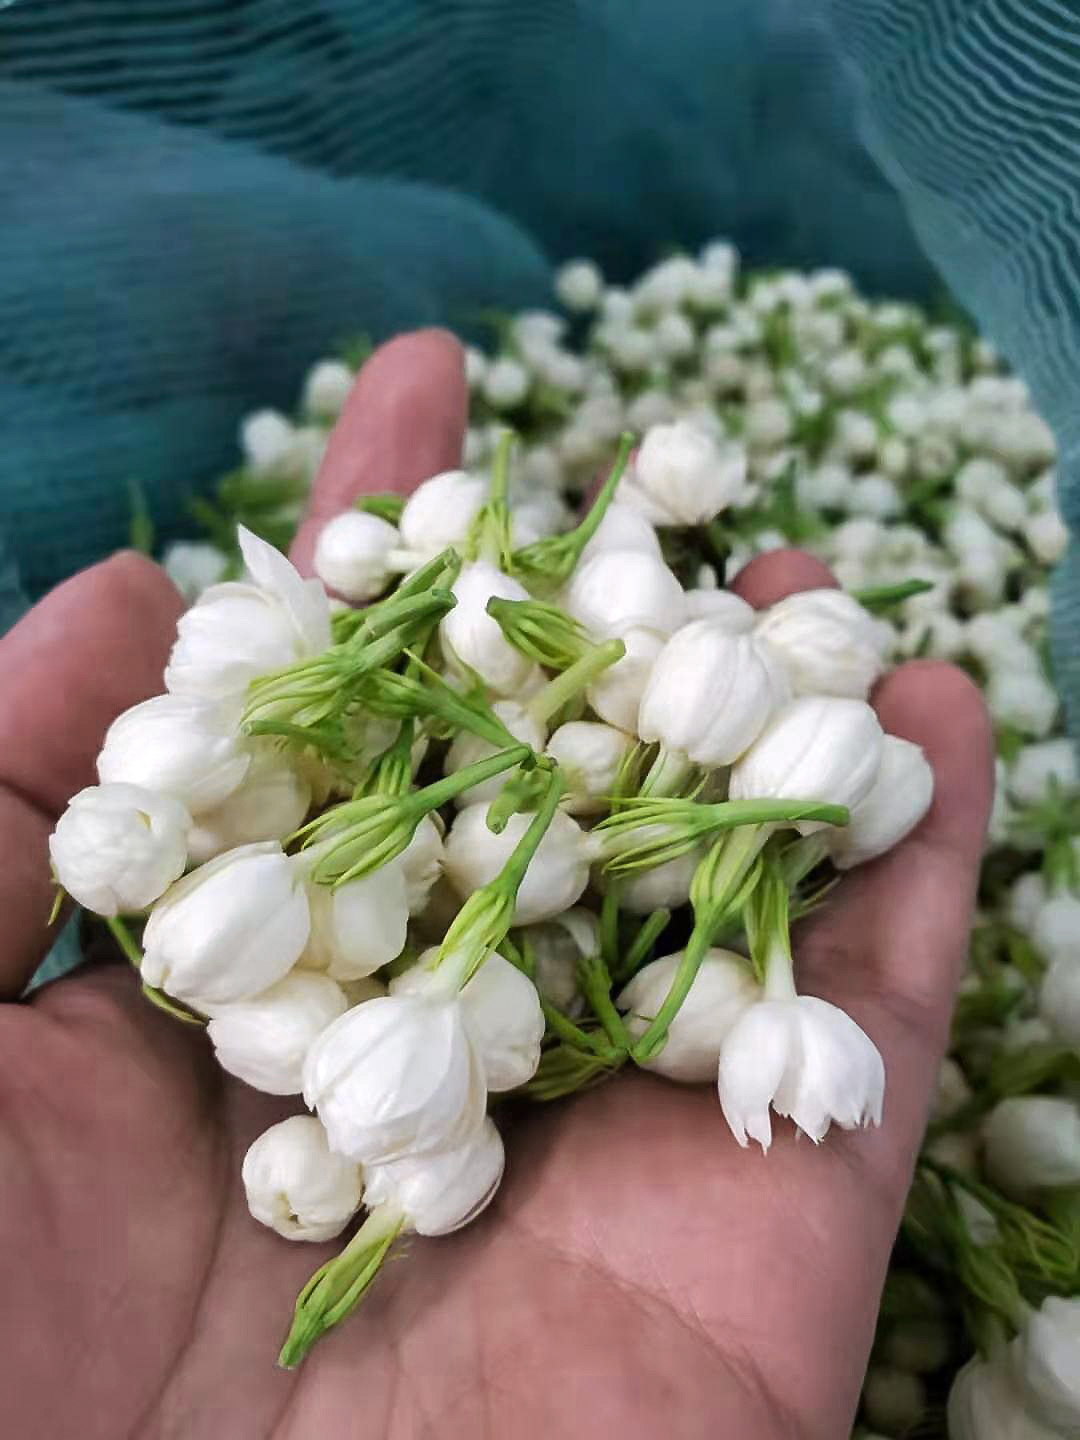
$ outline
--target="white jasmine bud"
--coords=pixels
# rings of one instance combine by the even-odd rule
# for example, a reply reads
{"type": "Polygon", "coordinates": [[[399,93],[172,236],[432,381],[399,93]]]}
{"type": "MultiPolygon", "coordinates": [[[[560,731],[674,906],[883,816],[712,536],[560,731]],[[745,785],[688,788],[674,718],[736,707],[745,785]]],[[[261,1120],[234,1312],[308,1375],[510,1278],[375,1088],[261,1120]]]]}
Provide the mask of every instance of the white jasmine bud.
{"type": "Polygon", "coordinates": [[[200,1010],[252,997],[284,977],[302,953],[311,924],[301,871],[275,842],[243,846],[218,857],[173,885],[154,906],[144,932],[142,979],[200,1010]]]}
{"type": "Polygon", "coordinates": [[[873,457],[877,447],[879,437],[876,422],[861,411],[845,409],[838,412],[834,424],[834,443],[841,456],[853,461],[867,460],[873,457]]]}
{"type": "Polygon", "coordinates": [[[1052,1033],[1060,1042],[1080,1052],[1080,935],[1075,940],[1076,949],[1072,954],[1060,953],[1053,958],[1043,977],[1039,994],[1039,1005],[1041,1014],[1052,1033]]]}
{"type": "Polygon", "coordinates": [[[608,506],[595,532],[586,544],[582,552],[579,568],[595,555],[607,551],[636,551],[662,560],[660,543],[652,523],[632,507],[616,500],[608,506]]]}
{"type": "Polygon", "coordinates": [[[486,1117],[474,1135],[457,1147],[405,1158],[369,1169],[365,1197],[369,1206],[387,1205],[404,1216],[406,1229],[429,1237],[449,1234],[475,1219],[492,1200],[500,1182],[504,1166],[504,1148],[493,1121],[486,1117]]]}
{"type": "Polygon", "coordinates": [[[1019,1197],[1041,1189],[1080,1184],[1080,1109],[1074,1101],[1058,1096],[1028,1095],[1001,1100],[984,1122],[982,1135],[986,1168],[991,1180],[1010,1196],[1019,1197]]]}
{"type": "Polygon", "coordinates": [[[672,310],[684,303],[689,296],[694,283],[697,268],[692,260],[684,256],[674,256],[660,262],[647,271],[636,284],[633,294],[638,309],[644,311],[657,311],[672,310]]]}
{"type": "MultiPolygon", "coordinates": [[[[481,1065],[489,1092],[500,1092],[514,1089],[530,1080],[538,1067],[545,1023],[537,992],[531,980],[497,953],[490,953],[457,995],[467,1032],[481,1065]]],[[[390,985],[391,994],[422,994],[439,985],[442,977],[430,968],[439,951],[432,949],[421,955],[418,964],[395,978],[390,985]]]]}
{"type": "Polygon", "coordinates": [[[250,751],[240,746],[234,715],[214,702],[187,695],[160,695],[124,711],[109,727],[96,765],[102,784],[125,783],[174,797],[195,815],[218,805],[241,784],[251,761],[250,751]]]}
{"type": "Polygon", "coordinates": [[[890,1435],[901,1435],[915,1425],[921,1418],[927,1406],[926,1387],[918,1375],[894,1366],[874,1364],[870,1367],[865,1378],[862,1395],[863,1411],[868,1422],[890,1435]]]}
{"type": "Polygon", "coordinates": [[[985,692],[988,705],[993,717],[998,724],[1012,727],[1025,734],[1041,737],[1047,735],[1056,721],[1060,703],[1058,695],[1049,682],[1038,670],[1002,668],[992,671],[985,692]]]}
{"type": "Polygon", "coordinates": [[[977,1356],[955,1376],[948,1399],[947,1420],[950,1440],[1060,1440],[1059,1432],[1039,1424],[1031,1415],[1011,1369],[1002,1358],[986,1361],[977,1356]]]}
{"type": "Polygon", "coordinates": [[[434,817],[428,814],[420,822],[408,846],[397,861],[403,875],[406,889],[406,900],[409,914],[416,914],[425,908],[432,889],[442,874],[444,852],[442,832],[434,817]]]}
{"type": "MultiPolygon", "coordinates": [[[[693,876],[702,858],[701,850],[696,849],[677,858],[632,874],[620,881],[619,898],[620,908],[632,914],[646,915],[661,907],[673,910],[688,903],[693,876]]],[[[644,826],[633,832],[635,840],[646,841],[653,827],[644,826]]]]}
{"type": "Polygon", "coordinates": [[[337,981],[361,979],[396,958],[404,948],[409,915],[408,889],[401,857],[368,874],[335,887],[311,883],[307,888],[311,919],[310,932],[301,962],[308,969],[324,971],[337,981]]]}
{"type": "Polygon", "coordinates": [[[997,526],[1005,530],[1020,530],[1027,517],[1027,506],[1023,493],[1012,481],[1006,468],[994,460],[977,456],[965,462],[956,473],[955,484],[957,494],[997,526]]]}
{"type": "Polygon", "coordinates": [[[179,801],[135,785],[117,783],[85,788],[72,798],[49,840],[49,853],[59,883],[81,905],[104,916],[114,916],[119,912],[141,910],[157,899],[183,872],[187,858],[186,834],[191,819],[179,801]]]}
{"type": "Polygon", "coordinates": [[[855,481],[849,491],[848,503],[852,513],[885,518],[899,514],[902,508],[901,497],[894,483],[882,474],[868,474],[855,481]]]}
{"type": "Polygon", "coordinates": [[[482,383],[484,397],[492,407],[498,410],[509,410],[520,404],[528,393],[530,382],[528,372],[518,361],[503,357],[491,362],[482,383]]]}
{"type": "Polygon", "coordinates": [[[1030,1402],[1033,1415],[1042,1423],[1064,1436],[1075,1437],[1080,1435],[1080,1299],[1049,1296],[1028,1320],[1013,1347],[1013,1364],[1023,1391],[1030,1402]]]}
{"type": "Polygon", "coordinates": [[[558,763],[566,779],[567,790],[562,802],[568,813],[575,814],[599,813],[606,810],[622,760],[634,742],[633,737],[614,727],[600,722],[574,721],[560,726],[549,739],[545,753],[558,763]]]}
{"type": "Polygon", "coordinates": [[[180,541],[171,543],[165,550],[161,563],[166,573],[189,604],[197,600],[205,590],[221,581],[228,565],[228,557],[214,545],[203,542],[188,542],[180,541]]]}
{"type": "Polygon", "coordinates": [[[303,408],[309,415],[331,422],[337,419],[351,390],[355,376],[344,362],[336,360],[324,360],[313,366],[306,377],[303,395],[303,408]]]}
{"type": "Polygon", "coordinates": [[[638,733],[647,742],[659,741],[667,750],[680,752],[699,765],[714,767],[732,764],[758,736],[770,718],[790,697],[782,659],[749,634],[734,634],[710,619],[690,622],[675,633],[657,657],[639,708],[638,733]]]}
{"type": "MultiPolygon", "coordinates": [[[[884,737],[873,711],[862,701],[829,697],[800,697],[782,710],[732,769],[729,787],[730,799],[779,797],[845,805],[852,809],[868,796],[881,764],[884,737]]],[[[823,828],[820,822],[801,821],[796,827],[804,834],[823,828]]]]}
{"type": "Polygon", "coordinates": [[[1029,934],[1042,907],[1048,898],[1044,880],[1037,870],[1019,876],[1013,883],[1009,893],[1008,908],[1008,918],[1011,925],[1023,934],[1029,934]]]}
{"type": "Polygon", "coordinates": [[[314,568],[321,581],[329,588],[353,603],[367,602],[379,596],[388,586],[393,573],[390,557],[400,546],[399,530],[380,517],[360,510],[348,510],[328,521],[319,534],[314,555],[314,568]]]}
{"type": "Polygon", "coordinates": [[[747,634],[753,629],[757,618],[757,612],[733,592],[725,589],[712,587],[694,589],[684,592],[688,621],[706,619],[726,630],[730,634],[747,634]]]}
{"type": "Polygon", "coordinates": [[[864,699],[882,671],[890,639],[890,630],[842,590],[821,589],[795,593],[767,609],[756,623],[755,636],[779,657],[786,669],[795,695],[829,695],[864,699]]]}
{"type": "Polygon", "coordinates": [[[302,1065],[311,1044],[346,1008],[346,998],[340,987],[327,976],[297,969],[266,990],[249,999],[214,1007],[207,1029],[219,1064],[227,1071],[262,1092],[278,1095],[299,1094],[302,1087],[302,1065]]]}
{"type": "Polygon", "coordinates": [[[681,359],[693,354],[696,347],[696,334],[693,326],[684,314],[677,311],[669,311],[658,318],[654,331],[654,342],[657,352],[666,359],[681,359]]]}
{"type": "Polygon", "coordinates": [[[847,1013],[816,997],[794,994],[793,986],[787,998],[766,998],[742,1011],[724,1038],[719,1059],[719,1094],[724,1115],[739,1145],[746,1146],[750,1137],[767,1150],[771,1142],[770,1105],[778,1114],[786,1115],[815,1142],[820,1142],[832,1123],[847,1129],[880,1123],[884,1091],[884,1066],[876,1047],[847,1013]]]}
{"type": "Polygon", "coordinates": [[[257,472],[266,473],[289,461],[292,455],[295,433],[294,428],[286,417],[273,409],[263,409],[245,417],[241,425],[240,442],[246,463],[257,472]]]}
{"type": "Polygon", "coordinates": [[[899,737],[884,735],[880,765],[872,787],[864,799],[852,808],[848,825],[829,832],[830,855],[838,868],[847,869],[882,855],[899,843],[919,823],[930,807],[934,786],[933,772],[920,747],[899,737]]]}
{"type": "Polygon", "coordinates": [[[555,273],[555,293],[562,304],[568,309],[575,312],[583,312],[595,309],[599,303],[603,290],[603,277],[598,267],[589,259],[566,261],[555,273]]]}
{"type": "Polygon", "coordinates": [[[664,645],[664,636],[646,628],[630,628],[621,635],[626,652],[624,656],[594,679],[587,689],[586,694],[590,706],[601,719],[620,730],[633,734],[637,732],[640,702],[656,659],[664,645]]]}
{"type": "Polygon", "coordinates": [[[440,624],[440,634],[445,655],[451,665],[457,662],[474,670],[496,695],[511,696],[521,691],[533,672],[533,662],[507,641],[498,623],[486,611],[487,602],[493,597],[512,600],[525,600],[530,597],[523,586],[486,561],[478,561],[463,568],[453,586],[457,606],[444,616],[440,624]]]}
{"type": "Polygon", "coordinates": [[[907,444],[898,436],[888,436],[880,442],[877,454],[877,464],[883,473],[894,479],[901,478],[907,473],[910,463],[910,454],[907,444]]]}
{"type": "Polygon", "coordinates": [[[292,756],[269,741],[251,746],[251,763],[240,785],[213,809],[202,811],[189,831],[188,848],[192,861],[200,864],[227,850],[258,841],[283,840],[302,825],[311,803],[311,785],[292,756]]]}
{"type": "Polygon", "coordinates": [[[1036,917],[1031,937],[1042,953],[1052,958],[1062,954],[1080,959],[1080,899],[1068,893],[1052,896],[1040,909],[1036,917]]]}
{"type": "MultiPolygon", "coordinates": [[[[626,424],[632,429],[639,432],[646,431],[653,427],[671,422],[675,419],[676,407],[674,397],[666,391],[655,388],[647,388],[634,397],[628,406],[626,412],[626,424]]],[[[682,317],[669,317],[681,321],[682,317]]]]}
{"type": "Polygon", "coordinates": [[[367,1166],[454,1147],[467,1141],[481,1126],[486,1104],[486,1086],[457,1002],[412,995],[390,995],[373,999],[346,1012],[317,1038],[308,1052],[303,1069],[303,1097],[323,1122],[332,1149],[367,1166]]]}
{"type": "MultiPolygon", "coordinates": [[[[670,1079],[686,1083],[714,1082],[723,1040],[738,1017],[760,997],[760,989],[746,959],[730,951],[717,948],[707,951],[683,1004],[670,1025],[665,1046],[646,1067],[670,1079]]],[[[635,1040],[644,1034],[667,995],[683,955],[682,951],[654,960],[638,971],[616,1000],[618,1008],[626,1013],[627,1031],[635,1040]]]]}
{"type": "Polygon", "coordinates": [[[940,1063],[935,1092],[930,1114],[931,1123],[936,1123],[948,1118],[964,1107],[972,1098],[973,1092],[961,1067],[951,1056],[945,1056],[940,1063]]]}
{"type": "Polygon", "coordinates": [[[1068,543],[1068,531],[1061,517],[1054,510],[1046,510],[1026,519],[1022,527],[1023,540],[1039,562],[1045,565],[1054,565],[1062,558],[1068,543]]]}
{"type": "MultiPolygon", "coordinates": [[[[587,886],[593,847],[588,836],[569,815],[557,810],[531,861],[517,894],[513,924],[526,925],[550,918],[574,905],[587,886]]],[[[527,814],[514,814],[500,834],[493,834],[487,827],[487,807],[482,805],[467,808],[457,814],[445,843],[445,874],[462,899],[496,878],[522,838],[533,817],[527,814]]]]}
{"type": "Polygon", "coordinates": [[[313,1116],[295,1115],[269,1128],[252,1143],[243,1160],[242,1175],[248,1207],[254,1218],[289,1240],[325,1242],[339,1234],[359,1207],[362,1193],[362,1173],[358,1165],[330,1151],[322,1124],[313,1116]]]}
{"type": "Polygon", "coordinates": [[[783,444],[791,434],[792,424],[791,412],[787,404],[778,397],[768,396],[756,400],[748,406],[745,413],[744,432],[748,446],[758,450],[774,448],[783,444]]]}
{"type": "Polygon", "coordinates": [[[462,470],[453,470],[436,475],[421,483],[405,502],[398,526],[402,546],[419,557],[432,558],[448,547],[459,546],[464,542],[473,521],[487,499],[488,487],[485,481],[462,470]]]}
{"type": "MultiPolygon", "coordinates": [[[[502,700],[494,702],[492,709],[497,718],[504,724],[514,738],[539,753],[543,749],[546,736],[545,727],[525,708],[515,700],[502,700]]],[[[449,775],[496,754],[500,747],[471,732],[462,730],[456,735],[447,752],[444,762],[444,773],[449,775]]],[[[503,773],[470,787],[456,796],[453,802],[460,808],[475,804],[491,804],[508,780],[507,774],[503,773]]]]}
{"type": "Polygon", "coordinates": [[[934,1373],[948,1363],[952,1352],[952,1333],[944,1319],[929,1316],[924,1318],[901,1320],[894,1325],[887,1338],[884,1349],[886,1359],[899,1370],[918,1375],[934,1373]]]}
{"type": "Polygon", "coordinates": [[[165,673],[165,686],[172,694],[222,700],[242,698],[252,679],[326,650],[331,642],[329,605],[321,582],[303,579],[284,556],[247,530],[239,526],[239,542],[251,580],[214,585],[179,619],[176,638],[165,673]]]}
{"type": "Polygon", "coordinates": [[[720,445],[707,431],[683,419],[670,424],[654,425],[647,433],[620,488],[620,502],[632,506],[653,524],[682,526],[704,524],[742,495],[746,480],[746,459],[744,449],[734,444],[720,445]]]}
{"type": "Polygon", "coordinates": [[[684,620],[685,608],[683,590],[676,577],[660,559],[637,551],[603,551],[578,566],[564,592],[563,606],[587,631],[598,639],[621,638],[631,629],[647,629],[662,635],[670,634],[684,620]]]}
{"type": "Polygon", "coordinates": [[[600,951],[599,922],[592,912],[582,907],[574,907],[553,919],[525,928],[522,939],[527,940],[535,968],[535,984],[540,994],[564,1014],[574,1018],[582,1012],[585,1002],[579,987],[578,970],[581,960],[595,956],[600,951]]]}
{"type": "Polygon", "coordinates": [[[1074,743],[1069,737],[1059,737],[1039,743],[1024,746],[1010,769],[1008,785],[1012,797],[1020,804],[1032,805],[1045,798],[1053,783],[1066,790],[1078,784],[1076,749],[1074,743]]]}

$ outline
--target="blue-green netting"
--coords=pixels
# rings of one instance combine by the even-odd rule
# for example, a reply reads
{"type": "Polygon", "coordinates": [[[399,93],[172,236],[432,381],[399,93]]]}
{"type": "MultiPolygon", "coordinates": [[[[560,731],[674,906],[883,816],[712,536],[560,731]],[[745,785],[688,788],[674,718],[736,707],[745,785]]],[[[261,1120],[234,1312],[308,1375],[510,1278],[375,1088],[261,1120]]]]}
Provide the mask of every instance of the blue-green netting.
{"type": "MultiPolygon", "coordinates": [[[[848,266],[869,290],[928,298],[944,280],[1027,379],[1062,443],[1062,493],[1069,519],[1080,520],[1078,357],[1080,344],[1080,12],[1061,0],[353,0],[0,0],[0,516],[31,594],[125,539],[130,479],[143,485],[163,536],[185,527],[187,497],[232,463],[236,420],[253,404],[290,402],[308,361],[359,331],[375,336],[430,320],[460,325],[478,307],[525,305],[546,298],[552,261],[585,252],[626,278],[669,248],[729,234],[751,261],[848,266]]],[[[1058,678],[1080,703],[1080,649],[1067,643],[1080,614],[1080,558],[1073,552],[1057,580],[1058,678]]]]}

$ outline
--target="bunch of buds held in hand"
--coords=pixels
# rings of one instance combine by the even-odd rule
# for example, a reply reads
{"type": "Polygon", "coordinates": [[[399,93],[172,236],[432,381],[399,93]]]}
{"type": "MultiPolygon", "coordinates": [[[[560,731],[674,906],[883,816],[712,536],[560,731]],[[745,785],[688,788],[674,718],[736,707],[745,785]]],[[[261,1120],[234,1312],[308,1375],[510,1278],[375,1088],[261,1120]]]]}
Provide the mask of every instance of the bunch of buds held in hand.
{"type": "MultiPolygon", "coordinates": [[[[160,694],[113,723],[98,758],[99,785],[74,796],[50,843],[57,881],[76,901],[106,918],[154,1002],[205,1028],[222,1068],[268,1094],[302,1096],[307,1108],[258,1137],[242,1165],[251,1215],[290,1240],[326,1241],[367,1212],[344,1248],[303,1287],[281,1357],[290,1366],[357,1305],[401,1235],[445,1235],[475,1218],[495,1194],[505,1162],[493,1099],[507,1092],[551,1101],[637,1065],[675,1082],[716,1084],[723,1116],[740,1145],[769,1146],[777,1116],[819,1143],[833,1125],[849,1129],[880,1121],[886,1076],[875,1043],[840,1009],[800,990],[790,928],[845,872],[898,844],[929,808],[934,781],[919,748],[883,731],[866,697],[885,667],[892,632],[853,595],[834,588],[793,595],[759,613],[726,589],[683,583],[709,553],[709,527],[743,489],[747,462],[740,446],[685,421],[652,427],[636,451],[628,434],[593,505],[575,527],[555,532],[509,501],[512,436],[503,436],[488,475],[438,474],[408,498],[370,497],[323,529],[309,581],[268,544],[241,532],[246,578],[212,585],[182,617],[160,694]]],[[[875,606],[912,594],[903,584],[875,606]]]]}

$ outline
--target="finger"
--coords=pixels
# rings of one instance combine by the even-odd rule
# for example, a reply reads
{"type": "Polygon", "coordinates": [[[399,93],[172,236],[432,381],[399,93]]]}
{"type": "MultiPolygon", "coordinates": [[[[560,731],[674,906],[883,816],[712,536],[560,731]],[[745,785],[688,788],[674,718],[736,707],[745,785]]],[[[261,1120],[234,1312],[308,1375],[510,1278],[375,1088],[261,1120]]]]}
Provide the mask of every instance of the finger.
{"type": "Polygon", "coordinates": [[[162,674],[183,602],[163,571],[140,554],[124,552],[58,586],[0,640],[0,911],[5,919],[0,951],[0,997],[17,997],[53,938],[46,926],[52,896],[47,838],[71,794],[96,781],[95,762],[108,723],[124,709],[162,690],[162,674]]]}
{"type": "Polygon", "coordinates": [[[398,337],[379,347],[361,370],[333,432],[313,488],[309,511],[292,546],[291,557],[302,573],[310,573],[317,535],[328,520],[349,508],[359,495],[385,491],[407,494],[426,478],[459,465],[469,403],[462,346],[450,333],[440,330],[426,330],[398,337]]]}
{"type": "Polygon", "coordinates": [[[811,555],[798,549],[784,548],[755,557],[737,573],[730,587],[738,596],[755,608],[764,608],[796,592],[824,588],[836,588],[837,583],[826,565],[811,555]]]}
{"type": "Polygon", "coordinates": [[[939,1061],[946,1045],[952,1000],[964,969],[980,861],[993,790],[993,736],[981,692],[963,672],[939,662],[916,661],[900,667],[881,682],[873,699],[884,729],[922,746],[934,772],[934,797],[929,811],[915,831],[890,853],[844,876],[835,900],[799,942],[800,974],[809,989],[848,1009],[881,1048],[889,1075],[889,1126],[894,1139],[894,1156],[903,1179],[922,1134],[939,1061]]]}

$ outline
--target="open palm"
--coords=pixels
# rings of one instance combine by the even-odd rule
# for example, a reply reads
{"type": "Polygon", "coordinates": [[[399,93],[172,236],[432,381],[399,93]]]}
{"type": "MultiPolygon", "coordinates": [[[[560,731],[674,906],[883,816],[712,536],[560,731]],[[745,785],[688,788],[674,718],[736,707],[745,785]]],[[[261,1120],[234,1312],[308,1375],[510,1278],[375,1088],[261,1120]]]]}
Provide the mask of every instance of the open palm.
{"type": "MultiPolygon", "coordinates": [[[[273,1368],[297,1288],[335,1246],[290,1245],[253,1222],[244,1203],[239,1162],[252,1137],[290,1109],[222,1075],[204,1037],[150,1007],[124,965],[99,962],[0,1012],[0,1229],[4,1244],[6,1340],[0,1369],[16,1434],[26,1437],[381,1437],[546,1435],[843,1437],[851,1423],[880,1291],[961,969],[990,786],[989,733],[977,691],[956,671],[919,662],[891,675],[874,698],[886,728],[924,745],[938,781],[932,813],[899,851],[846,879],[837,900],[796,938],[801,987],[845,1005],[883,1051],[889,1079],[882,1130],[798,1143],[783,1125],[769,1156],[735,1146],[712,1091],[680,1089],[636,1072],[568,1103],[507,1113],[508,1177],[488,1214],[459,1236],[422,1243],[387,1268],[356,1318],[321,1344],[298,1374],[273,1368]]],[[[88,782],[107,721],[157,688],[180,602],[159,570],[138,556],[121,556],[66,583],[0,642],[0,887],[5,915],[0,981],[13,1001],[40,955],[49,901],[46,837],[69,794],[88,782]]],[[[304,565],[320,523],[364,489],[402,489],[457,462],[466,407],[459,350],[449,337],[429,332],[384,346],[364,370],[332,442],[295,556],[304,565]]],[[[827,578],[814,560],[788,552],[748,566],[738,588],[755,605],[827,578]]]]}

